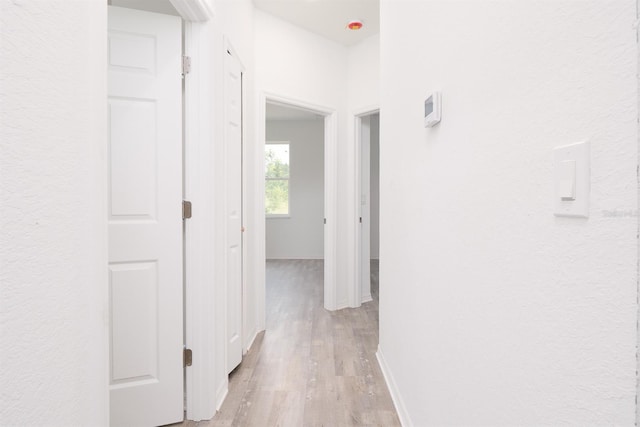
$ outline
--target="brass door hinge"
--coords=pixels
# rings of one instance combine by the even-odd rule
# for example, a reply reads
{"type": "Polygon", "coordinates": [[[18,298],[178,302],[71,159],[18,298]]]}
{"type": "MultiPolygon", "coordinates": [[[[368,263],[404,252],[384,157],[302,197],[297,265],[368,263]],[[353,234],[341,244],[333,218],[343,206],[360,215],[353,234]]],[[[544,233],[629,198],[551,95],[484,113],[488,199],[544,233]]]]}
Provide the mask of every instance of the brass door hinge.
{"type": "Polygon", "coordinates": [[[191,57],[185,55],[185,56],[182,57],[182,73],[183,77],[190,73],[191,69],[191,57]]]}
{"type": "Polygon", "coordinates": [[[183,203],[183,219],[188,219],[192,217],[192,203],[189,201],[184,200],[183,203]]]}
{"type": "Polygon", "coordinates": [[[183,361],[184,367],[187,367],[192,366],[192,350],[190,349],[184,348],[183,355],[183,361]]]}

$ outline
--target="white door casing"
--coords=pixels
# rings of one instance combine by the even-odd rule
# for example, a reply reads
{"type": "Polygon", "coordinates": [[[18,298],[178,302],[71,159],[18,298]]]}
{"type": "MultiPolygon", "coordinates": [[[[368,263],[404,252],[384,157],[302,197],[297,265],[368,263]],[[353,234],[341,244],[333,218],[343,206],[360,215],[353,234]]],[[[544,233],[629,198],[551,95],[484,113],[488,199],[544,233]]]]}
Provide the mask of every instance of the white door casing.
{"type": "Polygon", "coordinates": [[[370,183],[371,139],[370,116],[362,117],[361,123],[360,172],[361,177],[360,196],[360,228],[361,262],[361,293],[360,302],[366,302],[371,300],[370,247],[371,213],[370,196],[370,183]]]}
{"type": "Polygon", "coordinates": [[[225,201],[226,227],[225,252],[227,269],[226,274],[227,326],[227,371],[231,372],[242,361],[242,307],[243,303],[242,286],[242,68],[238,59],[229,52],[225,57],[225,103],[224,107],[225,121],[225,186],[226,190],[225,201]]]}
{"type": "Polygon", "coordinates": [[[354,279],[350,294],[352,307],[358,307],[363,303],[371,300],[370,264],[371,212],[370,190],[371,168],[370,160],[371,154],[371,116],[379,112],[379,107],[361,109],[353,115],[354,130],[355,168],[354,172],[355,184],[354,202],[356,215],[354,221],[354,238],[355,242],[353,259],[354,263],[354,279]],[[359,221],[362,216],[362,223],[359,221]]]}
{"type": "Polygon", "coordinates": [[[183,421],[183,328],[182,219],[181,208],[182,190],[181,19],[177,17],[109,6],[108,25],[108,52],[109,188],[108,211],[109,235],[110,354],[110,417],[112,425],[159,425],[183,421]]]}

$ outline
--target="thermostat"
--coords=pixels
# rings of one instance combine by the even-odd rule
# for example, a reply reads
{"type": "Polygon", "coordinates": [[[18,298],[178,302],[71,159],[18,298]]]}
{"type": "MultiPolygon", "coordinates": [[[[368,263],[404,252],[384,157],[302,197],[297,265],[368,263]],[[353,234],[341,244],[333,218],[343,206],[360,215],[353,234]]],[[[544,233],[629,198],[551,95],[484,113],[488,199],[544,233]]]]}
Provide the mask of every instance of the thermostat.
{"type": "Polygon", "coordinates": [[[432,92],[426,99],[424,103],[424,127],[432,127],[441,121],[441,92],[432,92]]]}

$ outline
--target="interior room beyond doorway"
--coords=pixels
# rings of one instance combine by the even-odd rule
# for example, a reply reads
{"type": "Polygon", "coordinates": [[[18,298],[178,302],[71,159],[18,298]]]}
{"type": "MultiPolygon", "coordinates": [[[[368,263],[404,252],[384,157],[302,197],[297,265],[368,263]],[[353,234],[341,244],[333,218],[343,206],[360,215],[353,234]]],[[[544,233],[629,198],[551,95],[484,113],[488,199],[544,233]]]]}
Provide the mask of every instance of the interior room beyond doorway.
{"type": "Polygon", "coordinates": [[[266,259],[324,259],[323,219],[324,215],[324,116],[307,111],[273,104],[267,104],[265,131],[266,135],[265,154],[265,171],[266,259]]]}

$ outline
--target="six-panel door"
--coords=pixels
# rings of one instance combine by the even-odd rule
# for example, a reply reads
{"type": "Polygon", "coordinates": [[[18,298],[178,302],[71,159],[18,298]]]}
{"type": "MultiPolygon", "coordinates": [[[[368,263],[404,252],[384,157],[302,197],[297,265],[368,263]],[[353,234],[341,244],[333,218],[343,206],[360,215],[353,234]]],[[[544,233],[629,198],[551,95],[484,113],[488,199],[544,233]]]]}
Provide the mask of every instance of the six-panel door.
{"type": "Polygon", "coordinates": [[[183,328],[182,218],[181,213],[182,179],[181,20],[177,17],[114,7],[109,7],[108,36],[108,153],[109,177],[108,186],[110,330],[110,416],[112,425],[159,425],[183,421],[183,368],[182,364],[183,328]]]}

